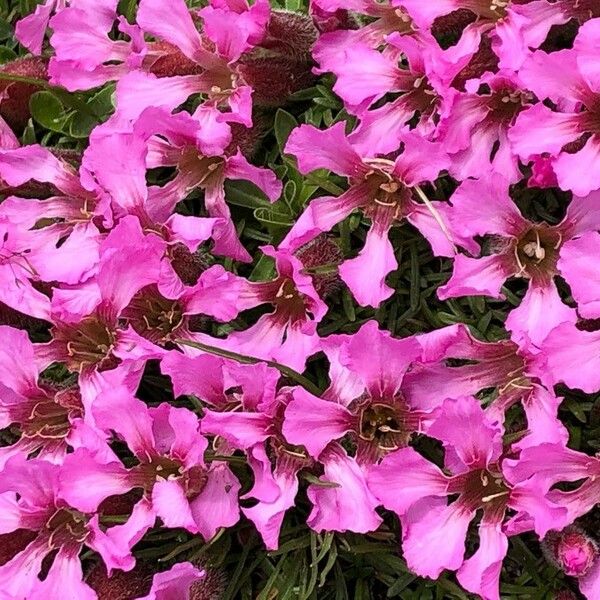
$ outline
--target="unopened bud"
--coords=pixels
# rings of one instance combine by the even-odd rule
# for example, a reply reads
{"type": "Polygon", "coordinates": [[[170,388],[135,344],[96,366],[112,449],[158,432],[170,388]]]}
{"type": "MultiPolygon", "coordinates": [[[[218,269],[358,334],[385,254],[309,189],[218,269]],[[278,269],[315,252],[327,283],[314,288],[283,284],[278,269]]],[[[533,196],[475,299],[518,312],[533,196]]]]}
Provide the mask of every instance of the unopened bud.
{"type": "Polygon", "coordinates": [[[241,56],[236,68],[244,80],[254,90],[253,101],[255,105],[271,107],[284,105],[292,94],[313,85],[316,79],[312,72],[313,64],[311,54],[311,49],[317,38],[318,32],[309,16],[289,11],[275,10],[271,15],[264,38],[260,45],[241,56]]]}
{"type": "Polygon", "coordinates": [[[559,532],[550,531],[543,540],[543,548],[547,558],[567,575],[577,577],[582,577],[590,570],[598,555],[598,548],[596,542],[582,530],[575,526],[571,526],[559,532]]]}
{"type": "MultiPolygon", "coordinates": [[[[31,115],[29,107],[29,100],[34,93],[43,90],[41,86],[30,83],[1,79],[0,84],[0,114],[15,132],[20,132],[26,125],[31,115]]],[[[48,61],[44,57],[28,56],[10,61],[0,66],[0,74],[12,75],[47,81],[48,77],[47,69],[48,61]]]]}
{"type": "Polygon", "coordinates": [[[159,78],[165,77],[191,75],[200,74],[202,71],[202,67],[187,57],[175,46],[167,42],[160,41],[149,43],[149,50],[146,62],[149,62],[148,70],[159,78]]]}
{"type": "Polygon", "coordinates": [[[343,253],[337,244],[327,236],[322,234],[296,251],[295,255],[302,263],[306,272],[312,276],[313,284],[317,293],[321,298],[325,298],[335,293],[339,292],[342,284],[338,274],[337,267],[343,260],[343,253]]]}

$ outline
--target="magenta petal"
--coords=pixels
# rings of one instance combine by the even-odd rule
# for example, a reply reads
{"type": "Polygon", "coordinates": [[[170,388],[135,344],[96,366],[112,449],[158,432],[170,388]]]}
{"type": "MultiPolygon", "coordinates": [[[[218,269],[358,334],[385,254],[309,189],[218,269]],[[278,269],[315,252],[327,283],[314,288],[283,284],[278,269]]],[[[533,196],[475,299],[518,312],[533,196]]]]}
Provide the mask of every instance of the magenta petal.
{"type": "Polygon", "coordinates": [[[376,530],[382,521],[375,510],[379,502],[368,488],[364,472],[354,459],[348,456],[341,446],[333,445],[322,453],[319,459],[324,467],[324,475],[319,479],[339,485],[335,487],[321,487],[312,483],[308,488],[307,495],[313,504],[313,508],[306,523],[316,531],[350,531],[358,533],[365,533],[376,530]]]}
{"type": "Polygon", "coordinates": [[[501,522],[488,521],[484,518],[479,528],[479,546],[475,554],[463,563],[457,574],[457,579],[464,588],[472,593],[480,595],[483,600],[500,600],[499,587],[499,582],[502,563],[508,549],[508,540],[502,529],[501,522]]]}
{"type": "Polygon", "coordinates": [[[482,236],[488,234],[495,234],[509,236],[519,232],[526,226],[526,222],[509,195],[509,183],[502,175],[492,174],[476,180],[467,180],[461,183],[451,198],[452,210],[448,212],[453,233],[455,231],[461,236],[467,237],[482,236]]]}
{"type": "Polygon", "coordinates": [[[260,413],[230,412],[218,412],[209,410],[205,410],[201,423],[201,428],[203,432],[221,436],[232,444],[235,448],[246,449],[267,439],[270,435],[269,427],[271,424],[271,418],[267,415],[260,413]]]}
{"type": "Polygon", "coordinates": [[[58,552],[44,581],[38,581],[28,596],[28,600],[45,600],[62,597],[69,598],[77,598],[77,600],[97,600],[97,596],[93,589],[84,583],[82,567],[77,551],[63,547],[58,552]]]}
{"type": "Polygon", "coordinates": [[[358,208],[368,197],[368,188],[363,185],[352,186],[344,193],[338,197],[325,196],[317,198],[311,201],[296,221],[280,245],[279,248],[287,248],[294,251],[320,234],[328,231],[358,208]]]}
{"type": "Polygon", "coordinates": [[[279,493],[274,500],[270,502],[263,500],[251,508],[245,508],[241,510],[247,518],[252,521],[260,534],[268,550],[277,550],[279,543],[279,536],[282,524],[286,511],[290,508],[294,506],[296,495],[298,491],[298,481],[295,472],[283,472],[275,475],[273,480],[277,483],[279,489],[279,493]]]}
{"type": "Polygon", "coordinates": [[[339,267],[340,276],[350,289],[360,306],[372,306],[376,308],[393,294],[394,290],[384,282],[388,274],[398,267],[393,248],[388,235],[389,227],[373,223],[367,235],[365,245],[357,257],[346,261],[339,267]]]}
{"type": "Polygon", "coordinates": [[[94,512],[107,496],[124,494],[135,486],[127,471],[120,462],[113,462],[105,464],[101,464],[94,459],[90,452],[83,448],[67,456],[60,472],[60,495],[72,506],[84,512],[94,512]]]}
{"type": "Polygon", "coordinates": [[[577,316],[575,310],[567,306],[562,302],[555,284],[551,281],[544,285],[532,281],[520,305],[509,313],[505,326],[511,333],[511,339],[522,348],[526,348],[532,345],[535,348],[539,348],[549,333],[556,327],[562,323],[575,323],[577,316]]]}
{"type": "Polygon", "coordinates": [[[302,388],[295,388],[293,392],[293,398],[286,408],[282,431],[288,442],[292,444],[304,446],[313,458],[318,458],[329,442],[340,438],[352,428],[353,420],[352,414],[344,407],[336,402],[324,400],[314,396],[302,388]]]}
{"type": "Polygon", "coordinates": [[[271,170],[254,166],[248,162],[239,150],[237,154],[228,158],[225,173],[226,178],[231,179],[242,179],[250,181],[258,187],[267,197],[272,202],[276,201],[280,196],[282,189],[282,184],[271,170]]]}
{"type": "Polygon", "coordinates": [[[39,583],[38,576],[40,572],[43,559],[49,552],[46,538],[38,537],[23,550],[15,555],[11,560],[0,566],[0,588],[8,600],[29,598],[33,588],[39,583]]]}
{"type": "Polygon", "coordinates": [[[565,242],[561,248],[558,266],[563,276],[569,284],[572,294],[578,305],[578,312],[583,318],[590,319],[600,318],[600,273],[590,257],[598,256],[600,252],[600,236],[595,232],[589,232],[576,239],[565,242]]]}
{"type": "Polygon", "coordinates": [[[34,13],[28,15],[18,21],[15,28],[15,36],[20,43],[34,55],[40,55],[44,38],[50,17],[56,5],[56,0],[46,0],[45,3],[37,5],[34,13]]]}
{"type": "Polygon", "coordinates": [[[541,352],[545,359],[548,374],[553,383],[564,382],[567,386],[580,389],[588,393],[594,393],[600,389],[600,332],[590,332],[578,330],[572,323],[563,323],[553,330],[544,341],[541,352]]]}
{"type": "Polygon", "coordinates": [[[208,53],[203,47],[200,35],[194,24],[189,10],[183,0],[173,0],[167,5],[159,0],[141,0],[137,14],[137,21],[144,31],[177,47],[190,59],[202,63],[208,53]]]}
{"type": "Polygon", "coordinates": [[[151,590],[148,595],[138,600],[174,600],[185,599],[189,597],[189,591],[193,583],[200,580],[205,576],[205,572],[199,569],[188,562],[174,564],[170,570],[155,574],[153,578],[151,590]]]}
{"type": "Polygon", "coordinates": [[[427,460],[411,448],[404,448],[391,453],[383,459],[381,463],[370,468],[368,475],[368,481],[369,487],[385,508],[393,511],[400,516],[404,514],[416,503],[423,499],[430,497],[445,497],[447,492],[448,480],[438,467],[427,460]]]}
{"type": "Polygon", "coordinates": [[[470,295],[483,295],[503,299],[501,288],[507,278],[514,274],[514,267],[503,256],[497,255],[485,256],[481,258],[472,258],[458,253],[454,259],[454,268],[450,280],[444,285],[439,287],[437,291],[438,297],[443,300],[449,298],[470,295]]]}
{"type": "Polygon", "coordinates": [[[596,559],[596,561],[589,572],[582,577],[579,578],[579,588],[581,592],[586,598],[588,600],[594,600],[600,597],[600,560],[596,559]]]}
{"type": "Polygon", "coordinates": [[[484,468],[500,456],[502,449],[502,429],[494,422],[489,421],[479,401],[473,397],[462,397],[462,398],[446,400],[439,410],[438,415],[427,431],[429,435],[440,440],[455,451],[464,465],[470,469],[484,468]]]}
{"type": "Polygon", "coordinates": [[[151,456],[154,452],[155,441],[153,430],[153,424],[146,404],[132,396],[131,392],[126,387],[119,387],[99,394],[93,406],[93,411],[97,426],[107,431],[113,430],[124,439],[133,453],[140,457],[151,456]]]}
{"type": "Polygon", "coordinates": [[[311,125],[302,125],[291,132],[284,151],[297,157],[300,171],[305,174],[319,168],[324,168],[340,175],[353,176],[360,174],[366,170],[361,158],[348,142],[345,132],[345,124],[340,122],[325,130],[320,130],[311,125]]]}
{"type": "Polygon", "coordinates": [[[467,509],[458,501],[448,505],[432,505],[428,501],[422,505],[417,504],[402,518],[403,534],[402,547],[408,567],[417,574],[423,577],[437,578],[444,569],[456,570],[464,563],[465,541],[469,525],[476,513],[467,509]]]}
{"type": "Polygon", "coordinates": [[[186,497],[185,492],[180,482],[176,480],[169,480],[161,479],[155,483],[152,489],[152,504],[157,516],[162,519],[164,526],[168,528],[173,528],[182,527],[195,534],[199,530],[194,521],[190,507],[190,504],[186,497]]]}
{"type": "Polygon", "coordinates": [[[190,502],[193,517],[200,533],[206,541],[211,539],[220,527],[232,527],[239,519],[239,510],[238,495],[241,485],[226,463],[216,463],[212,462],[208,475],[208,481],[199,495],[190,502]]]}
{"type": "Polygon", "coordinates": [[[600,189],[600,136],[594,134],[586,143],[584,147],[576,153],[572,154],[564,152],[555,160],[554,167],[560,187],[564,190],[570,190],[576,195],[581,196],[585,196],[596,190],[600,189]]]}

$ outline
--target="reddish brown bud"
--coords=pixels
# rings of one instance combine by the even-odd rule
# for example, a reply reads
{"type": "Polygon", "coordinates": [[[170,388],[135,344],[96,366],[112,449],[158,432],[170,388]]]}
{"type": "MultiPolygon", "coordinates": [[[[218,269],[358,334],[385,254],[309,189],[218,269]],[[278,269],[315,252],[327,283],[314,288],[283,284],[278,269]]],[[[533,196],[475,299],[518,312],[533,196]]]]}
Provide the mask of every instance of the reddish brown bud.
{"type": "Polygon", "coordinates": [[[232,140],[225,153],[229,155],[237,154],[238,148],[249,161],[254,157],[261,146],[262,139],[269,133],[272,126],[272,117],[269,117],[264,111],[256,110],[253,113],[253,124],[250,128],[238,123],[231,123],[232,140]]]}
{"type": "Polygon", "coordinates": [[[486,35],[482,37],[478,51],[473,56],[467,65],[457,74],[451,85],[460,90],[464,90],[465,83],[470,79],[477,78],[489,71],[495,73],[498,69],[499,57],[493,52],[491,40],[489,36],[486,35]]]}
{"type": "Polygon", "coordinates": [[[325,235],[321,235],[298,249],[295,254],[302,263],[306,272],[312,276],[313,284],[320,297],[325,298],[339,291],[342,285],[337,270],[337,265],[343,261],[343,254],[338,245],[325,235]]]}
{"type": "Polygon", "coordinates": [[[553,563],[567,575],[577,577],[582,577],[589,571],[598,556],[598,548],[596,542],[582,530],[575,526],[570,526],[559,532],[552,531],[547,534],[543,541],[543,549],[549,561],[553,563]]]}
{"type": "MultiPolygon", "coordinates": [[[[15,131],[22,131],[31,115],[29,108],[29,100],[33,93],[40,91],[42,87],[34,84],[2,79],[0,83],[0,93],[3,97],[0,101],[0,114],[15,131]]],[[[13,75],[46,81],[48,80],[47,67],[47,60],[40,57],[29,56],[10,61],[0,66],[0,73],[13,75]]]]}
{"type": "Polygon", "coordinates": [[[5,534],[0,534],[0,565],[3,565],[8,562],[17,554],[26,548],[37,536],[36,532],[25,529],[19,529],[13,532],[5,534]]]}
{"type": "Polygon", "coordinates": [[[313,62],[311,56],[311,48],[317,38],[318,33],[312,21],[308,16],[292,12],[280,10],[273,11],[262,43],[242,56],[237,66],[238,71],[246,83],[254,89],[253,99],[254,105],[271,107],[284,105],[291,94],[311,86],[315,81],[315,77],[312,73],[313,62]]]}
{"type": "Polygon", "coordinates": [[[151,587],[153,574],[147,565],[139,563],[132,571],[127,572],[116,570],[109,578],[103,564],[96,565],[90,572],[87,577],[86,582],[97,594],[99,600],[134,600],[148,594],[151,587]]]}
{"type": "Polygon", "coordinates": [[[437,17],[434,21],[431,27],[431,32],[438,42],[441,47],[445,49],[454,45],[458,42],[466,26],[476,21],[477,17],[475,13],[467,9],[458,9],[448,14],[437,17]]]}
{"type": "Polygon", "coordinates": [[[188,58],[175,46],[167,42],[161,41],[149,43],[149,52],[146,60],[149,71],[159,77],[191,75],[202,73],[202,67],[188,58]]]}
{"type": "Polygon", "coordinates": [[[190,589],[189,600],[221,600],[226,587],[226,580],[225,573],[219,569],[203,567],[200,563],[197,566],[205,571],[205,577],[193,583],[190,589]]]}

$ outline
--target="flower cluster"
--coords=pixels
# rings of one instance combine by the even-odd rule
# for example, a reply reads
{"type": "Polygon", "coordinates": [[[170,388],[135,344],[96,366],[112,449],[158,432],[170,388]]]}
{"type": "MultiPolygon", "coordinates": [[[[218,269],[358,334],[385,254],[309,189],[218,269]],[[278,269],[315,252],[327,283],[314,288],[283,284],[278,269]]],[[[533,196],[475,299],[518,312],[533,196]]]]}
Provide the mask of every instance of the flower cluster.
{"type": "Polygon", "coordinates": [[[591,394],[600,391],[600,273],[593,265],[600,249],[600,6],[596,0],[311,0],[310,16],[272,8],[266,0],[216,0],[192,9],[182,0],[138,0],[131,15],[120,12],[117,0],[47,0],[16,24],[16,39],[33,54],[2,67],[0,107],[0,416],[3,432],[0,450],[0,534],[17,545],[0,567],[0,597],[15,600],[107,597],[100,582],[143,571],[153,583],[133,590],[133,598],[205,598],[198,586],[207,574],[193,562],[177,562],[167,571],[139,565],[138,545],[158,531],[177,530],[208,543],[240,522],[250,522],[268,550],[278,550],[284,520],[300,505],[307,507],[303,523],[314,532],[371,534],[395,514],[401,525],[401,550],[410,572],[435,579],[448,569],[464,589],[486,600],[500,600],[500,577],[510,538],[528,532],[542,540],[552,564],[577,580],[587,600],[600,599],[598,544],[577,524],[600,500],[600,458],[575,445],[558,413],[569,387],[591,394]],[[424,246],[452,275],[436,277],[430,303],[476,296],[491,298],[488,321],[501,315],[501,325],[486,340],[462,322],[399,335],[386,329],[379,311],[400,292],[396,281],[407,260],[402,236],[424,246]],[[112,92],[113,105],[76,147],[27,138],[28,100],[38,90],[57,90],[77,108],[100,89],[112,92]],[[306,88],[326,90],[321,102],[340,109],[321,120],[306,110],[304,123],[277,135],[278,151],[260,152],[278,107],[307,102],[306,88]],[[286,217],[249,241],[246,208],[286,217]],[[327,315],[341,294],[350,317],[341,327],[327,315]],[[538,206],[540,194],[553,198],[551,208],[538,206]]]}

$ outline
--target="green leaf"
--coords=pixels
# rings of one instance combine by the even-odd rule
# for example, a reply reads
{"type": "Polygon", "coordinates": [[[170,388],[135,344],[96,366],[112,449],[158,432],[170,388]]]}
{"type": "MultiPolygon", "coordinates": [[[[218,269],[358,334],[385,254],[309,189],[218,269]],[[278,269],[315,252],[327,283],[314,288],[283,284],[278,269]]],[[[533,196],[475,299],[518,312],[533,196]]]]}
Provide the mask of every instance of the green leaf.
{"type": "Polygon", "coordinates": [[[292,130],[296,128],[298,124],[295,118],[289,113],[282,109],[278,109],[274,121],[274,131],[280,151],[283,152],[283,149],[292,130]]]}
{"type": "Polygon", "coordinates": [[[40,91],[33,94],[30,99],[30,109],[33,119],[43,127],[52,131],[62,132],[66,121],[64,111],[64,107],[61,101],[52,93],[48,91],[40,91]]]}
{"type": "Polygon", "coordinates": [[[17,55],[12,49],[5,46],[0,46],[0,65],[15,59],[17,55]]]}

